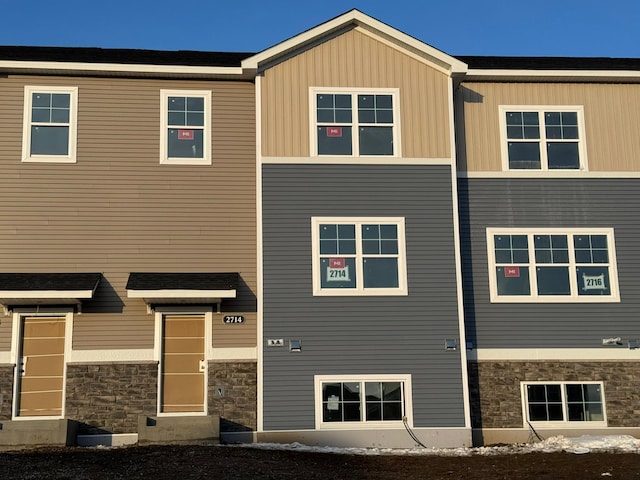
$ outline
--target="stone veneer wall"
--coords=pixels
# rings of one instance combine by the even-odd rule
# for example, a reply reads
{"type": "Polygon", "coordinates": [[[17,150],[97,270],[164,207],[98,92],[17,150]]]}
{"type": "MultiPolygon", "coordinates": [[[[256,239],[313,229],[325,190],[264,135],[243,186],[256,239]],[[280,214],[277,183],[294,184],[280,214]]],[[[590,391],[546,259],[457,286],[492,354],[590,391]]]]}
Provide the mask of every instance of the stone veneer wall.
{"type": "Polygon", "coordinates": [[[605,406],[609,427],[640,427],[640,390],[637,385],[640,374],[640,362],[604,361],[593,362],[587,361],[481,361],[469,363],[469,375],[472,428],[523,428],[522,405],[520,381],[601,381],[604,385],[605,406]]]}
{"type": "Polygon", "coordinates": [[[155,416],[157,411],[157,383],[158,369],[157,362],[147,363],[110,363],[88,364],[68,364],[67,369],[66,402],[66,418],[81,422],[79,434],[100,433],[137,433],[138,415],[155,416]]]}
{"type": "Polygon", "coordinates": [[[208,405],[209,414],[221,416],[220,431],[255,431],[257,427],[257,363],[253,361],[236,361],[222,362],[209,362],[208,405]],[[222,388],[224,392],[222,396],[217,392],[218,388],[222,388]]]}
{"type": "Polygon", "coordinates": [[[14,365],[1,365],[0,370],[0,420],[10,420],[12,416],[13,383],[13,379],[14,365]]]}

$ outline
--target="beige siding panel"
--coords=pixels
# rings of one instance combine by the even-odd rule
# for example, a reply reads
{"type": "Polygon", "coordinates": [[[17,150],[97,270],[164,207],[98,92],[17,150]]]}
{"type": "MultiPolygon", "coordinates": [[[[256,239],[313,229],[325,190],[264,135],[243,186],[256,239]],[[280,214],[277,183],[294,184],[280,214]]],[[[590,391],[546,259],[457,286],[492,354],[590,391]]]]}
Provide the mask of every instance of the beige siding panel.
{"type": "Polygon", "coordinates": [[[640,171],[640,158],[637,154],[640,149],[640,137],[637,133],[640,128],[640,84],[610,84],[564,83],[560,84],[540,83],[468,83],[461,84],[456,100],[464,105],[458,105],[457,112],[464,108],[464,133],[465,145],[458,147],[463,154],[458,169],[472,171],[500,171],[502,167],[498,109],[500,105],[580,105],[584,107],[586,146],[589,172],[620,171],[640,171]]]}
{"type": "Polygon", "coordinates": [[[448,76],[395,48],[357,30],[351,30],[323,43],[306,50],[266,70],[262,80],[262,155],[267,156],[290,157],[310,157],[309,87],[396,88],[400,90],[401,139],[403,156],[411,158],[448,158],[450,154],[448,76]]]}
{"type": "MultiPolygon", "coordinates": [[[[222,312],[247,312],[247,319],[256,312],[255,85],[250,82],[131,79],[118,78],[11,76],[0,78],[0,120],[4,126],[0,133],[0,246],[0,264],[5,272],[103,272],[103,278],[94,299],[83,303],[82,315],[74,315],[74,350],[153,348],[154,320],[142,299],[128,299],[125,287],[130,272],[239,272],[242,280],[236,299],[224,300],[222,312]],[[21,163],[24,85],[78,86],[78,139],[76,164],[21,163]],[[159,165],[160,119],[160,89],[211,90],[212,166],[159,165]]],[[[255,321],[252,328],[236,329],[232,335],[221,335],[214,342],[217,347],[256,346],[255,321]]],[[[10,349],[11,317],[0,316],[0,352],[10,349]]]]}
{"type": "Polygon", "coordinates": [[[6,352],[10,351],[11,347],[12,329],[12,319],[9,317],[0,317],[0,352],[6,352]]]}

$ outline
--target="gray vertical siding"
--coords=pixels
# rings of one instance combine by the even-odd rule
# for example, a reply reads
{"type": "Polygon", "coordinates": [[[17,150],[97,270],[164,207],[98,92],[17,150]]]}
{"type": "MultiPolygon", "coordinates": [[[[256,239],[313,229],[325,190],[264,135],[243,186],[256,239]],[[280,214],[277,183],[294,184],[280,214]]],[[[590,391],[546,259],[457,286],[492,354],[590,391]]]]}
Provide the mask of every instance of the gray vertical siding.
{"type": "Polygon", "coordinates": [[[595,348],[601,345],[601,339],[620,336],[624,339],[640,337],[638,314],[640,310],[640,261],[638,255],[638,241],[640,237],[640,179],[459,179],[460,213],[467,340],[473,341],[477,348],[595,348]],[[605,227],[614,229],[621,303],[551,303],[490,303],[486,235],[486,227],[527,227],[590,228],[605,227]]]}
{"type": "Polygon", "coordinates": [[[269,338],[301,339],[303,347],[302,353],[290,353],[287,348],[264,347],[264,430],[315,428],[313,375],[352,374],[412,374],[415,426],[464,426],[463,391],[460,352],[444,351],[444,338],[459,338],[455,268],[451,173],[448,166],[266,165],[263,169],[264,327],[264,343],[269,338]],[[312,216],[400,216],[405,218],[409,296],[312,297],[311,220],[312,216]]]}

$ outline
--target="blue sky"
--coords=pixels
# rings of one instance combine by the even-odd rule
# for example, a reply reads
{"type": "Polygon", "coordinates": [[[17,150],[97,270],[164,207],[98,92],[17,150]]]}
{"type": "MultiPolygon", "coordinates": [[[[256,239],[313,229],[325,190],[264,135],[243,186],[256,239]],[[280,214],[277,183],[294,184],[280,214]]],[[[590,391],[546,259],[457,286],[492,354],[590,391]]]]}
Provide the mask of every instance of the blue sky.
{"type": "Polygon", "coordinates": [[[349,10],[355,8],[449,54],[456,55],[571,56],[640,57],[640,0],[386,0],[353,1],[329,0],[322,2],[303,0],[193,0],[189,1],[147,0],[0,0],[0,45],[73,46],[170,50],[232,51],[255,52],[262,50],[349,10]]]}

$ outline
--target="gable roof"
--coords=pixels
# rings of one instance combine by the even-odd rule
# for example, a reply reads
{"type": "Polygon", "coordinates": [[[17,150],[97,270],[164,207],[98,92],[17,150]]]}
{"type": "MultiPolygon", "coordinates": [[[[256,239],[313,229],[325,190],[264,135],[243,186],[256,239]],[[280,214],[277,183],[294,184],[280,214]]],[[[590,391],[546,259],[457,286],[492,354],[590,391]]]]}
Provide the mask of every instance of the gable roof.
{"type": "Polygon", "coordinates": [[[277,44],[242,61],[242,68],[257,71],[266,65],[273,63],[302,48],[307,47],[346,29],[354,27],[361,27],[437,65],[444,70],[454,73],[460,73],[465,72],[467,68],[465,63],[427,44],[365,14],[356,9],[353,9],[319,25],[277,44]]]}

